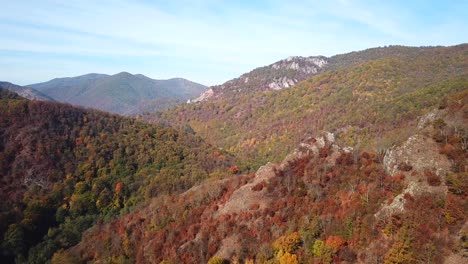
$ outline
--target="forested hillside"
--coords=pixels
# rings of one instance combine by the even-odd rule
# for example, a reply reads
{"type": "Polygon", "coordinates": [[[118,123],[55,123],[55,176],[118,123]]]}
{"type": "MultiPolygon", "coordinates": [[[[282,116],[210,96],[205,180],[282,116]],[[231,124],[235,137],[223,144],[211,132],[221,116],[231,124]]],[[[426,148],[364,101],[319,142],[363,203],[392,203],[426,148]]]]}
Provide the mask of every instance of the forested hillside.
{"type": "Polygon", "coordinates": [[[52,263],[59,263],[64,260],[123,263],[370,263],[463,263],[466,259],[468,230],[465,213],[468,206],[467,147],[466,143],[468,94],[466,90],[447,97],[444,109],[435,111],[432,119],[427,119],[400,145],[392,147],[385,153],[359,152],[337,142],[331,132],[307,138],[279,164],[268,163],[253,174],[228,177],[222,180],[206,182],[180,195],[173,195],[156,198],[149,206],[107,224],[99,224],[85,232],[83,241],[69,250],[55,255],[52,263]]]}
{"type": "Polygon", "coordinates": [[[129,212],[136,206],[153,197],[164,194],[181,192],[206,179],[224,174],[231,165],[231,158],[205,143],[198,137],[192,134],[150,125],[131,119],[96,111],[91,111],[57,103],[25,100],[5,90],[1,90],[0,109],[0,197],[2,201],[0,211],[1,263],[8,263],[14,259],[18,262],[42,263],[51,258],[55,251],[72,246],[80,241],[81,233],[98,221],[103,221],[129,212]]]}
{"type": "Polygon", "coordinates": [[[376,151],[385,149],[405,139],[417,125],[418,117],[438,107],[444,108],[444,99],[451,94],[468,89],[468,44],[457,46],[419,49],[415,48],[395,47],[375,49],[333,57],[337,66],[342,59],[342,65],[335,70],[331,69],[315,76],[291,88],[279,91],[270,91],[205,101],[200,103],[180,106],[159,114],[144,117],[154,123],[186,126],[188,124],[201,136],[211,143],[221,147],[243,159],[242,169],[255,169],[269,161],[279,161],[303,139],[320,131],[332,131],[337,134],[338,140],[354,147],[371,149],[376,151]]]}
{"type": "Polygon", "coordinates": [[[142,116],[140,120],[53,102],[30,101],[0,88],[0,200],[1,263],[268,263],[272,264],[297,263],[465,263],[468,255],[468,227],[466,216],[468,203],[468,44],[458,46],[414,48],[397,46],[371,49],[326,58],[326,65],[315,61],[324,57],[294,58],[260,68],[238,78],[209,99],[142,116]],[[280,73],[307,79],[305,72],[298,70],[305,62],[294,64],[298,60],[314,60],[310,78],[285,89],[263,89],[280,73]]]}

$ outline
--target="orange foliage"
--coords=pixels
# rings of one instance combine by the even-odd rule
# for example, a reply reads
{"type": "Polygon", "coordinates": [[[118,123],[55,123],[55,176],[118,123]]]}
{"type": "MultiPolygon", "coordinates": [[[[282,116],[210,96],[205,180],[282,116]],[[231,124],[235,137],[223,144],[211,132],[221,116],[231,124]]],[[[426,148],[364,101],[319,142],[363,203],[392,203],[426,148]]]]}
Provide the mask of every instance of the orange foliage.
{"type": "Polygon", "coordinates": [[[341,236],[329,236],[326,241],[325,243],[328,247],[333,249],[334,252],[336,252],[344,245],[345,241],[341,236]]]}
{"type": "Polygon", "coordinates": [[[119,181],[116,185],[115,190],[116,194],[119,194],[121,191],[123,187],[123,183],[119,181]]]}

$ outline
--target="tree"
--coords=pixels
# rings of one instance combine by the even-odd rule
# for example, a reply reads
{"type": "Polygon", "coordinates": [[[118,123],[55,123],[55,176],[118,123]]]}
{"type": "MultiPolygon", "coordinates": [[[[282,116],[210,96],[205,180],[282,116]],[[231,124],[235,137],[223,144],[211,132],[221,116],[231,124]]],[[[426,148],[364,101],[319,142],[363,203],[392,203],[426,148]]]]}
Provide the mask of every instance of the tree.
{"type": "Polygon", "coordinates": [[[25,233],[21,225],[17,224],[11,224],[8,228],[8,229],[4,236],[3,247],[5,248],[15,255],[17,255],[22,254],[26,247],[25,233]]]}
{"type": "Polygon", "coordinates": [[[301,238],[298,232],[294,232],[287,236],[282,236],[276,240],[273,244],[273,248],[277,251],[279,252],[280,251],[289,253],[293,253],[297,250],[301,243],[301,238]]]}
{"type": "Polygon", "coordinates": [[[290,252],[284,252],[284,253],[281,251],[280,250],[281,254],[278,254],[278,259],[280,264],[299,264],[299,262],[297,256],[297,255],[289,253],[290,252]]]}
{"type": "Polygon", "coordinates": [[[405,226],[400,230],[398,240],[394,243],[392,247],[387,254],[385,258],[385,264],[392,264],[415,263],[414,253],[413,253],[411,244],[412,240],[411,234],[409,228],[405,226]]]}
{"type": "Polygon", "coordinates": [[[324,263],[331,263],[332,259],[332,250],[326,246],[325,242],[321,240],[316,240],[313,246],[313,249],[312,249],[314,256],[324,263]]]}

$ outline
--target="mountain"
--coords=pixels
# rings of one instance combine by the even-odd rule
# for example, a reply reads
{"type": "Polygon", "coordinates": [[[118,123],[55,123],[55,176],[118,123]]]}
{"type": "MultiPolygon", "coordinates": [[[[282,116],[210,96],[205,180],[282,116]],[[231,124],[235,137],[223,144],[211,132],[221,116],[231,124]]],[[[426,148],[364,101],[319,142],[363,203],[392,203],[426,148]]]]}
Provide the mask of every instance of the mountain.
{"type": "Polygon", "coordinates": [[[114,75],[94,74],[94,73],[76,77],[54,79],[49,82],[27,85],[53,98],[58,101],[70,103],[76,105],[99,109],[104,111],[126,115],[136,115],[145,112],[152,112],[164,109],[185,101],[198,95],[207,88],[204,86],[184,79],[178,78],[166,80],[155,80],[140,74],[134,75],[126,72],[122,72],[114,75]]]}
{"type": "Polygon", "coordinates": [[[212,86],[198,97],[188,101],[188,103],[192,103],[221,98],[231,98],[248,93],[254,93],[262,91],[280,90],[291,87],[300,82],[310,78],[315,75],[328,71],[337,70],[384,57],[397,57],[410,55],[414,56],[432,47],[420,47],[391,46],[382,48],[375,48],[327,57],[323,56],[312,56],[308,57],[294,56],[279,61],[267,66],[257,68],[234,79],[228,81],[221,85],[212,86]]]}
{"type": "Polygon", "coordinates": [[[257,171],[203,183],[181,194],[155,199],[148,205],[135,212],[110,222],[96,225],[87,231],[78,245],[56,256],[54,260],[73,259],[100,262],[116,260],[140,263],[441,263],[463,263],[468,250],[466,243],[468,229],[464,212],[468,205],[466,172],[468,157],[466,146],[468,126],[466,113],[468,102],[468,44],[449,47],[416,48],[402,47],[377,48],[337,56],[329,68],[292,87],[278,91],[260,88],[239,93],[231,90],[195,104],[183,105],[145,118],[156,123],[190,127],[211,144],[221,147],[238,158],[238,171],[257,171]]]}
{"type": "Polygon", "coordinates": [[[148,205],[134,212],[107,223],[98,224],[86,231],[78,245],[54,256],[55,263],[68,259],[96,262],[169,263],[442,263],[464,263],[468,251],[466,240],[468,230],[466,214],[468,183],[466,178],[467,152],[463,142],[466,138],[467,117],[468,94],[466,90],[447,99],[445,110],[436,110],[400,145],[396,145],[384,153],[360,152],[337,141],[333,133],[327,132],[306,139],[279,163],[267,163],[254,174],[230,176],[220,180],[206,182],[178,195],[156,198],[148,205]]]}
{"type": "Polygon", "coordinates": [[[0,88],[0,200],[0,263],[45,263],[56,251],[73,246],[80,241],[82,232],[97,222],[114,218],[130,211],[154,197],[184,191],[208,178],[217,177],[227,171],[234,161],[220,150],[207,144],[193,134],[147,124],[136,120],[93,110],[87,110],[53,102],[29,101],[6,90],[0,88]]]}
{"type": "Polygon", "coordinates": [[[293,86],[299,82],[309,78],[319,72],[327,64],[328,60],[324,56],[312,57],[303,57],[298,56],[294,57],[290,57],[270,65],[258,68],[235,79],[229,81],[221,85],[213,86],[211,87],[197,98],[189,100],[188,103],[200,102],[205,100],[223,97],[226,98],[231,98],[236,95],[254,92],[272,90],[279,90],[293,86]]]}
{"type": "Polygon", "coordinates": [[[5,89],[13,92],[21,96],[22,97],[32,100],[50,101],[54,101],[53,99],[38,91],[32,88],[28,87],[20,86],[7,82],[0,82],[0,89],[5,89]]]}
{"type": "Polygon", "coordinates": [[[290,88],[277,91],[258,92],[239,94],[235,97],[221,97],[195,104],[182,105],[169,110],[161,114],[144,116],[147,121],[175,126],[189,124],[195,132],[212,144],[223,148],[245,160],[243,169],[255,169],[270,161],[279,161],[307,136],[318,132],[329,131],[336,133],[338,138],[354,147],[367,148],[374,150],[383,149],[400,142],[417,124],[417,118],[438,107],[441,101],[451,94],[464,90],[468,87],[468,44],[450,47],[418,48],[393,47],[373,49],[340,56],[344,61],[341,66],[326,70],[290,88]]]}
{"type": "MultiPolygon", "coordinates": [[[[397,46],[371,49],[327,58],[327,63],[305,80],[285,89],[277,90],[253,86],[241,93],[226,87],[223,93],[206,100],[143,116],[144,121],[53,102],[30,101],[0,88],[0,197],[4,202],[0,204],[1,263],[228,263],[464,263],[468,254],[468,225],[466,213],[468,205],[468,44],[458,46],[417,48],[397,46]]],[[[263,85],[272,81],[263,75],[257,79],[263,85]]]]}

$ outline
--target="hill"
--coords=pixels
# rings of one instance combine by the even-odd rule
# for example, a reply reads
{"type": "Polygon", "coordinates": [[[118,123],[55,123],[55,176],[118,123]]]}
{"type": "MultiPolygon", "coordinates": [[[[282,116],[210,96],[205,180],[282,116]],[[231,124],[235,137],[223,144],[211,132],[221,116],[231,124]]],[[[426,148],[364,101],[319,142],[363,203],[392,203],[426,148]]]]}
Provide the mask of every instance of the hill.
{"type": "MultiPolygon", "coordinates": [[[[466,263],[468,228],[466,213],[468,206],[468,44],[458,46],[416,48],[396,46],[372,49],[327,58],[327,63],[304,80],[287,89],[263,88],[271,79],[258,75],[258,83],[241,92],[226,86],[218,96],[142,117],[154,125],[137,120],[50,102],[29,101],[0,89],[0,198],[5,201],[0,208],[1,261],[23,263],[276,263],[466,263]]],[[[290,67],[291,61],[285,60],[278,69],[290,67]]]]}
{"type": "Polygon", "coordinates": [[[446,109],[433,111],[432,120],[426,118],[401,145],[394,146],[385,153],[358,152],[336,141],[333,133],[326,132],[306,139],[278,164],[269,163],[263,166],[254,174],[227,177],[221,180],[206,182],[179,195],[155,198],[148,206],[106,224],[99,224],[86,231],[81,242],[67,251],[55,255],[52,263],[60,263],[63,259],[92,262],[149,263],[396,263],[443,263],[447,261],[463,263],[467,255],[466,239],[468,232],[465,212],[468,205],[467,159],[466,145],[467,117],[468,94],[466,90],[447,97],[446,109]]]}
{"type": "Polygon", "coordinates": [[[323,72],[288,89],[239,95],[234,98],[220,98],[199,103],[179,106],[163,113],[146,116],[146,120],[156,123],[175,125],[190,125],[195,131],[209,142],[222,148],[244,159],[243,169],[255,169],[270,161],[279,161],[307,136],[323,131],[332,131],[337,135],[337,139],[353,147],[364,148],[374,151],[384,150],[394,144],[400,143],[417,125],[418,117],[442,105],[438,105],[449,95],[467,89],[468,85],[468,44],[458,46],[429,48],[411,48],[395,47],[375,49],[340,56],[344,61],[341,66],[323,72]]]}
{"type": "Polygon", "coordinates": [[[53,99],[38,91],[32,88],[17,85],[7,82],[0,82],[0,89],[5,89],[13,92],[27,99],[33,100],[50,101],[54,101],[53,99]]]}
{"type": "Polygon", "coordinates": [[[319,72],[327,64],[328,60],[324,56],[310,57],[304,57],[296,56],[282,60],[270,65],[258,68],[235,79],[228,81],[221,85],[213,86],[198,97],[194,99],[189,100],[188,103],[193,103],[208,100],[212,100],[216,98],[229,98],[233,99],[238,95],[255,92],[274,90],[279,90],[293,86],[299,82],[309,78],[319,72]]]}
{"type": "Polygon", "coordinates": [[[198,97],[188,101],[188,103],[193,103],[222,98],[236,100],[237,96],[242,96],[246,94],[289,88],[302,81],[324,72],[346,68],[351,66],[386,57],[414,56],[433,47],[418,47],[391,46],[382,48],[375,48],[327,57],[323,56],[312,56],[308,57],[292,56],[274,63],[267,66],[257,68],[234,79],[228,81],[220,85],[213,86],[198,97]]]}
{"type": "Polygon", "coordinates": [[[59,101],[70,103],[74,105],[83,106],[124,115],[134,115],[148,111],[151,112],[167,108],[185,101],[198,95],[206,89],[205,86],[180,78],[165,80],[155,80],[140,74],[134,75],[124,72],[113,75],[97,74],[89,74],[81,76],[68,78],[59,78],[43,83],[27,85],[59,101]]]}
{"type": "Polygon", "coordinates": [[[0,234],[1,242],[0,259],[2,263],[10,263],[14,260],[19,263],[44,263],[59,249],[69,248],[80,241],[81,233],[98,221],[108,220],[130,211],[138,204],[143,204],[152,197],[181,192],[204,180],[225,173],[232,164],[232,159],[217,149],[206,144],[198,137],[192,134],[151,125],[131,119],[96,111],[86,110],[58,103],[26,100],[0,88],[0,200],[0,234]]]}

